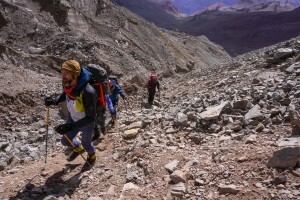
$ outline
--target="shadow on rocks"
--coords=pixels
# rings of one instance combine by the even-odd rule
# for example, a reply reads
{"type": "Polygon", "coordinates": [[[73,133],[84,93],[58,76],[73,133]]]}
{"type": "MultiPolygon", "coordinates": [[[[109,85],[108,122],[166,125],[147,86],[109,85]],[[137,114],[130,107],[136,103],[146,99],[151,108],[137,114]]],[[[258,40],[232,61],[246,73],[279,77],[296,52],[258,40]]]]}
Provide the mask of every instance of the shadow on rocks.
{"type": "MultiPolygon", "coordinates": [[[[36,186],[29,181],[25,187],[13,197],[8,198],[11,200],[20,200],[18,199],[27,200],[31,200],[33,199],[37,200],[48,199],[54,199],[60,197],[65,197],[66,195],[70,197],[79,185],[81,181],[82,175],[81,171],[78,173],[66,180],[64,180],[63,176],[77,168],[81,164],[67,164],[65,169],[62,170],[55,173],[46,180],[44,185],[38,186],[36,186]]],[[[41,176],[41,174],[39,174],[35,176],[41,176]]]]}
{"type": "Polygon", "coordinates": [[[300,137],[300,127],[298,126],[293,126],[292,128],[292,132],[290,137],[300,137]]]}

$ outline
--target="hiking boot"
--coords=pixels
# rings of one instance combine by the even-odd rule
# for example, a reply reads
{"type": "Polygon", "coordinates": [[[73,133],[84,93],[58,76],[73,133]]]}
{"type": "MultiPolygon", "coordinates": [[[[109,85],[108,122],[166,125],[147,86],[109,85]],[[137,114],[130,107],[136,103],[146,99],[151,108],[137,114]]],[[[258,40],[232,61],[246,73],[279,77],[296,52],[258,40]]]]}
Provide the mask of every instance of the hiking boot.
{"type": "Polygon", "coordinates": [[[92,141],[97,141],[95,140],[99,139],[100,135],[100,133],[98,129],[99,128],[95,129],[94,134],[92,138],[92,141]]]}
{"type": "Polygon", "coordinates": [[[116,122],[116,118],[112,117],[111,121],[110,122],[112,127],[114,127],[114,126],[116,122]]]}
{"type": "Polygon", "coordinates": [[[73,150],[69,156],[68,155],[67,161],[69,161],[69,162],[74,160],[80,155],[85,152],[85,150],[82,146],[81,144],[78,148],[74,149],[73,150]]]}
{"type": "Polygon", "coordinates": [[[85,163],[82,168],[82,171],[86,171],[91,169],[95,164],[96,160],[96,155],[95,153],[93,154],[88,155],[88,156],[85,163]]]}

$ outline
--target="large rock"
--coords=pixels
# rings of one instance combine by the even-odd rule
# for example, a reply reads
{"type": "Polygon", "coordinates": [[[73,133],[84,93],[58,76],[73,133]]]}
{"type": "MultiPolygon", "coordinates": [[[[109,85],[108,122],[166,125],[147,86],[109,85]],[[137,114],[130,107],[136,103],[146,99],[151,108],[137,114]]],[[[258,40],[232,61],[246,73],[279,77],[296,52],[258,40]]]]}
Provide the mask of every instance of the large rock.
{"type": "Polygon", "coordinates": [[[237,100],[239,101],[234,101],[233,103],[233,107],[234,109],[238,109],[245,110],[247,108],[249,101],[247,100],[237,100]]]}
{"type": "Polygon", "coordinates": [[[138,122],[134,122],[128,125],[125,129],[127,130],[141,128],[142,126],[142,121],[136,121],[138,122]]]}
{"type": "Polygon", "coordinates": [[[206,120],[219,119],[217,118],[221,115],[220,114],[225,106],[229,105],[229,103],[230,102],[226,101],[217,106],[212,107],[208,107],[205,111],[199,114],[199,117],[204,120],[206,120]]]}
{"type": "Polygon", "coordinates": [[[286,69],[285,71],[288,73],[293,73],[300,69],[300,63],[298,62],[293,64],[287,68],[286,69]]]}
{"type": "Polygon", "coordinates": [[[185,116],[185,114],[180,112],[180,113],[177,114],[177,118],[178,122],[181,126],[186,126],[187,124],[188,118],[186,114],[185,116]]]}
{"type": "Polygon", "coordinates": [[[284,59],[293,55],[294,53],[292,49],[288,48],[281,48],[279,49],[275,52],[275,53],[273,57],[274,60],[279,60],[284,59]]]}
{"type": "Polygon", "coordinates": [[[246,115],[244,116],[245,120],[254,119],[259,119],[263,118],[263,116],[261,112],[260,111],[260,107],[259,105],[255,105],[254,107],[250,109],[246,115]]]}
{"type": "Polygon", "coordinates": [[[131,139],[135,138],[138,134],[139,128],[135,129],[132,129],[125,131],[123,135],[124,139],[131,139]]]}
{"type": "Polygon", "coordinates": [[[279,168],[284,168],[295,167],[299,161],[300,159],[300,147],[288,147],[279,150],[273,153],[273,155],[268,161],[267,165],[268,167],[279,168]]]}
{"type": "Polygon", "coordinates": [[[299,111],[295,110],[295,106],[291,105],[288,109],[289,109],[289,115],[290,123],[292,126],[296,126],[300,127],[300,115],[299,111]]]}

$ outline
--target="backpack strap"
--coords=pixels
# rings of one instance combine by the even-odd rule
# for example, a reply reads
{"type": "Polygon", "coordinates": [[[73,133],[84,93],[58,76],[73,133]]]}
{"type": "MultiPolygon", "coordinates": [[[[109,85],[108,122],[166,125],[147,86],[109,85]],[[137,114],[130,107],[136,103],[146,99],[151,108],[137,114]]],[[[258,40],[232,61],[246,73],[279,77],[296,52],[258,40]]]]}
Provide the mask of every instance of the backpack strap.
{"type": "Polygon", "coordinates": [[[98,98],[98,101],[105,107],[106,106],[106,102],[105,97],[103,90],[103,83],[94,83],[96,84],[94,85],[99,87],[100,95],[98,98]]]}

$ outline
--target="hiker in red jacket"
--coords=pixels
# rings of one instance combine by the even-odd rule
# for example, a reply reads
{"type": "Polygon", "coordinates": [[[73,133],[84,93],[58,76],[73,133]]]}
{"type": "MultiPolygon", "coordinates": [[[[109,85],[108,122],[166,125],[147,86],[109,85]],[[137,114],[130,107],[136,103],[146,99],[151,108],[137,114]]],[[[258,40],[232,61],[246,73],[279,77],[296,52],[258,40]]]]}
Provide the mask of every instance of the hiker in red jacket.
{"type": "Polygon", "coordinates": [[[153,104],[155,93],[156,95],[156,87],[158,91],[159,94],[160,92],[160,85],[158,81],[157,76],[156,74],[151,74],[150,79],[150,81],[149,79],[146,86],[148,90],[148,104],[151,105],[153,104]]]}

